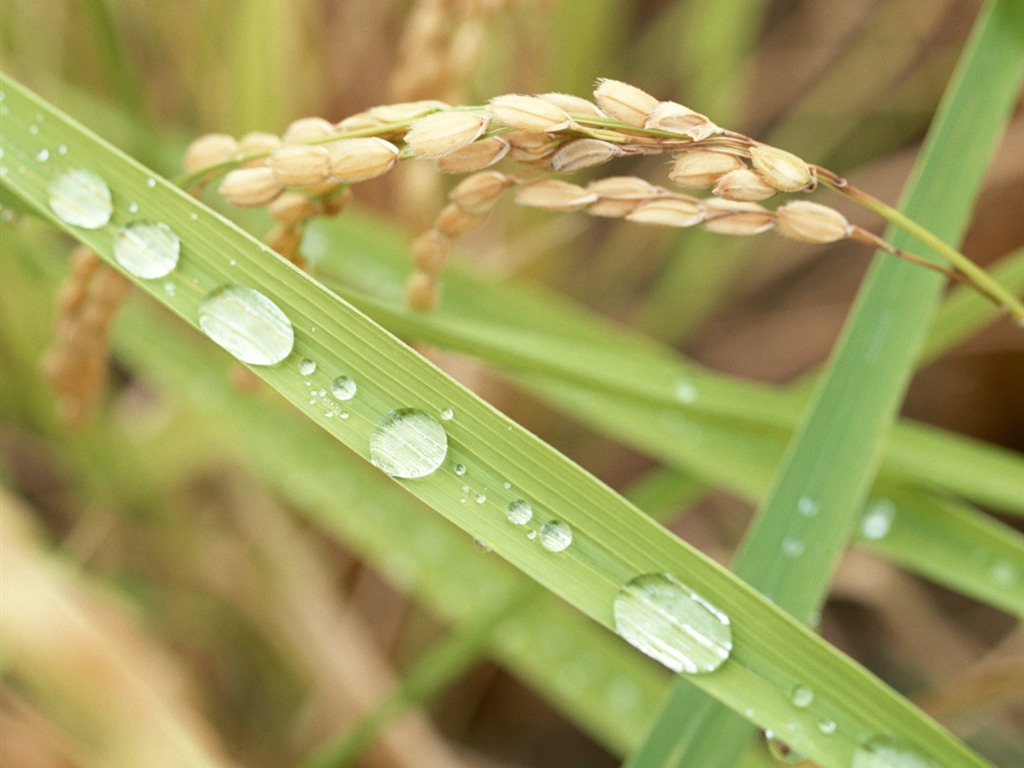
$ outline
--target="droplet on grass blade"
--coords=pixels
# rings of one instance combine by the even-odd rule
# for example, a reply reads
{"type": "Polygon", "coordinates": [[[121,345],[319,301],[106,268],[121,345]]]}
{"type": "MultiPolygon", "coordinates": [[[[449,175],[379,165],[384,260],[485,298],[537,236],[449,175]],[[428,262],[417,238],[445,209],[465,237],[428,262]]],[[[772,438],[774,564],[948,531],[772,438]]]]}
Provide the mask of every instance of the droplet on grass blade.
{"type": "Polygon", "coordinates": [[[249,287],[237,285],[226,285],[215,289],[206,295],[199,307],[199,324],[204,333],[239,360],[252,365],[273,365],[282,361],[290,354],[294,343],[294,333],[291,322],[280,308],[266,296],[249,287]]]}
{"type": "Polygon", "coordinates": [[[632,645],[674,671],[695,674],[713,672],[728,658],[732,649],[732,635],[729,617],[668,573],[652,573],[636,577],[622,587],[614,601],[615,630],[632,645]]]}
{"type": "Polygon", "coordinates": [[[562,552],[571,545],[573,537],[572,530],[568,524],[560,521],[550,521],[542,525],[539,532],[540,541],[543,547],[552,552],[562,552]]]}
{"type": "Polygon", "coordinates": [[[166,224],[150,222],[137,222],[120,228],[115,236],[113,247],[113,254],[116,261],[134,276],[145,279],[153,279],[163,277],[171,273],[177,265],[180,253],[180,239],[166,224]]]}
{"type": "Polygon", "coordinates": [[[431,416],[417,409],[404,408],[390,411],[377,423],[370,437],[371,462],[390,476],[407,479],[423,477],[433,473],[444,461],[448,447],[447,436],[441,424],[431,416]]]}
{"type": "Polygon", "coordinates": [[[871,739],[858,746],[853,757],[850,768],[933,768],[933,764],[913,752],[905,749],[894,740],[889,738],[881,737],[871,739]]]}
{"type": "Polygon", "coordinates": [[[346,401],[352,399],[355,395],[357,391],[357,385],[355,381],[348,376],[339,376],[332,381],[331,388],[332,393],[335,398],[341,401],[346,401]]]}
{"type": "Polygon", "coordinates": [[[506,516],[511,523],[518,525],[524,525],[530,521],[533,515],[532,507],[527,501],[520,499],[516,499],[509,503],[506,509],[506,516]]]}
{"type": "Polygon", "coordinates": [[[52,180],[48,185],[49,205],[54,214],[65,223],[87,229],[98,229],[109,222],[113,209],[110,189],[103,178],[89,170],[77,168],[66,171],[52,180]]]}

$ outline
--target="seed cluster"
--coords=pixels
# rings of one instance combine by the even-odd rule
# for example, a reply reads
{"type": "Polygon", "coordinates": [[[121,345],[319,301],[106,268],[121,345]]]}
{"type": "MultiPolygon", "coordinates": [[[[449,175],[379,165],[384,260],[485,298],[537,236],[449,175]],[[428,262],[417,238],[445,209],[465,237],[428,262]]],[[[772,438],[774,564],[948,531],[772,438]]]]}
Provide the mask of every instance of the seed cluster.
{"type": "Polygon", "coordinates": [[[439,101],[420,101],[377,107],[334,124],[317,117],[293,122],[281,138],[259,132],[237,140],[217,133],[199,138],[188,150],[185,167],[196,174],[233,165],[218,187],[225,198],[239,206],[267,206],[278,223],[270,239],[274,247],[298,263],[302,224],[311,216],[337,213],[347,200],[350,185],[386,174],[398,161],[420,157],[445,173],[469,175],[452,189],[432,228],[416,239],[412,247],[415,270],[405,289],[409,307],[429,311],[438,301],[441,274],[452,240],[478,227],[506,189],[514,188],[518,204],[558,212],[578,211],[661,227],[701,227],[719,234],[754,235],[773,229],[785,237],[819,245],[849,238],[908,257],[845,219],[837,210],[815,202],[794,199],[770,210],[759,203],[775,195],[813,191],[821,178],[834,187],[844,187],[846,181],[783,150],[721,128],[704,115],[672,101],[662,101],[626,82],[599,80],[592,101],[565,94],[499,95],[480,107],[454,107],[439,101]],[[661,186],[633,176],[611,176],[580,185],[555,177],[593,168],[625,155],[670,154],[673,160],[667,177],[676,187],[661,186]],[[700,197],[679,190],[707,190],[711,196],[700,197]],[[502,161],[513,169],[500,171],[491,168],[502,161]]]}
{"type": "Polygon", "coordinates": [[[131,287],[131,283],[115,269],[107,266],[86,246],[77,246],[72,255],[70,273],[60,293],[53,345],[43,358],[43,374],[57,395],[62,421],[69,427],[83,426],[95,410],[105,389],[108,370],[107,353],[110,328],[123,299],[131,287]]]}

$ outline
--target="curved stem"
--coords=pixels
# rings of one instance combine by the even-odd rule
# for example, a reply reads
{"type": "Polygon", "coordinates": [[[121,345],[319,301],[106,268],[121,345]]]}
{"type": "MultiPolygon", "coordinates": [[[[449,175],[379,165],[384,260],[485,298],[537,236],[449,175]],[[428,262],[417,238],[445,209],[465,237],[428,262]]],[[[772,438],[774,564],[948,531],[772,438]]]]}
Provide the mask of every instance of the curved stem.
{"type": "Polygon", "coordinates": [[[983,269],[965,256],[904,214],[880,200],[850,184],[844,179],[826,169],[814,166],[815,171],[821,183],[833,190],[850,198],[908,233],[937,253],[961,276],[961,281],[968,283],[1010,314],[1018,324],[1024,325],[1024,304],[995,280],[983,269]]]}

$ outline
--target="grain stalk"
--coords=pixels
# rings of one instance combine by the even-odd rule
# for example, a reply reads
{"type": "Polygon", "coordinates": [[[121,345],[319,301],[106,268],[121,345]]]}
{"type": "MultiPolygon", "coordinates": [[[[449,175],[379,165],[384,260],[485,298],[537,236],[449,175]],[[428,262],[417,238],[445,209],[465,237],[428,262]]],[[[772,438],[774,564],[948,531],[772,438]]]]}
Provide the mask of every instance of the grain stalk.
{"type": "Polygon", "coordinates": [[[220,133],[199,137],[188,150],[181,186],[198,189],[226,171],[219,190],[228,201],[239,206],[266,207],[277,222],[268,241],[287,257],[302,264],[298,249],[304,223],[313,216],[338,214],[348,199],[350,185],[386,174],[396,162],[421,157],[448,174],[471,174],[452,190],[433,227],[414,241],[413,252],[415,271],[406,284],[406,304],[418,311],[432,310],[439,298],[440,278],[452,241],[479,226],[507,188],[515,188],[518,204],[558,212],[576,211],[662,227],[702,227],[715,233],[748,236],[774,229],[785,237],[817,245],[848,239],[879,249],[972,287],[1024,325],[1024,304],[978,266],[911,220],[833,172],[790,153],[717,126],[709,118],[675,102],[659,100],[632,85],[613,80],[599,80],[592,101],[565,94],[501,95],[480,106],[455,106],[432,100],[379,106],[336,123],[312,116],[292,123],[281,138],[260,132],[236,140],[220,133]],[[819,184],[843,195],[910,233],[946,262],[940,263],[894,247],[878,236],[847,221],[839,211],[816,202],[794,199],[770,210],[759,203],[774,196],[813,192],[819,184]],[[630,176],[605,177],[582,186],[553,177],[596,167],[624,155],[672,155],[671,181],[683,189],[710,190],[711,197],[699,197],[630,176]],[[508,171],[491,170],[502,160],[515,167],[508,171]]]}

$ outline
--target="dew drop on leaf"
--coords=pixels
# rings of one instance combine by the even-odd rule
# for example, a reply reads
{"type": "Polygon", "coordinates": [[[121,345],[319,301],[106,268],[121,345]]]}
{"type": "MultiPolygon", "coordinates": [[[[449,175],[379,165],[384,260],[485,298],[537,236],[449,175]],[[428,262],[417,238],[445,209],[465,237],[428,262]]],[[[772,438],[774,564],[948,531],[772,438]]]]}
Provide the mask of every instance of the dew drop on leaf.
{"type": "Polygon", "coordinates": [[[732,635],[729,617],[668,573],[652,573],[636,577],[622,587],[614,600],[614,618],[617,633],[644,653],[677,672],[699,674],[715,671],[729,656],[732,649],[732,635]]]}
{"type": "Polygon", "coordinates": [[[355,396],[357,389],[356,381],[348,376],[339,376],[332,381],[331,388],[332,393],[335,398],[341,401],[346,401],[351,399],[355,396]]]}
{"type": "Polygon", "coordinates": [[[551,521],[542,525],[539,532],[540,541],[543,547],[552,552],[562,552],[571,545],[573,537],[572,530],[568,524],[560,521],[551,521]]]}
{"type": "Polygon", "coordinates": [[[113,208],[110,189],[105,181],[98,175],[86,169],[77,168],[69,170],[54,178],[48,185],[49,205],[54,214],[65,223],[87,229],[97,229],[109,223],[113,208]]]}
{"type": "Polygon", "coordinates": [[[390,476],[401,478],[419,478],[433,473],[444,461],[448,447],[447,436],[441,424],[431,416],[419,410],[407,408],[390,411],[375,425],[370,438],[371,462],[390,476]]]}
{"type": "Polygon", "coordinates": [[[236,285],[226,285],[215,289],[206,295],[199,307],[199,324],[204,333],[239,360],[252,365],[273,365],[282,361],[290,354],[294,343],[294,333],[291,322],[280,308],[268,298],[252,288],[236,285]]]}
{"type": "Polygon", "coordinates": [[[298,369],[301,375],[307,376],[311,375],[317,370],[317,365],[315,361],[308,359],[304,359],[299,362],[298,369]]]}
{"type": "Polygon", "coordinates": [[[531,520],[533,513],[531,505],[527,502],[518,498],[509,503],[506,509],[506,516],[509,521],[517,525],[524,525],[531,520]]]}
{"type": "Polygon", "coordinates": [[[874,738],[858,746],[854,754],[851,764],[851,768],[933,768],[931,763],[913,752],[905,749],[892,739],[884,738],[874,738]]]}
{"type": "Polygon", "coordinates": [[[166,224],[150,222],[137,222],[118,229],[114,239],[113,250],[114,259],[127,271],[138,278],[149,279],[164,277],[172,272],[177,265],[180,253],[180,242],[178,237],[166,224]]]}

